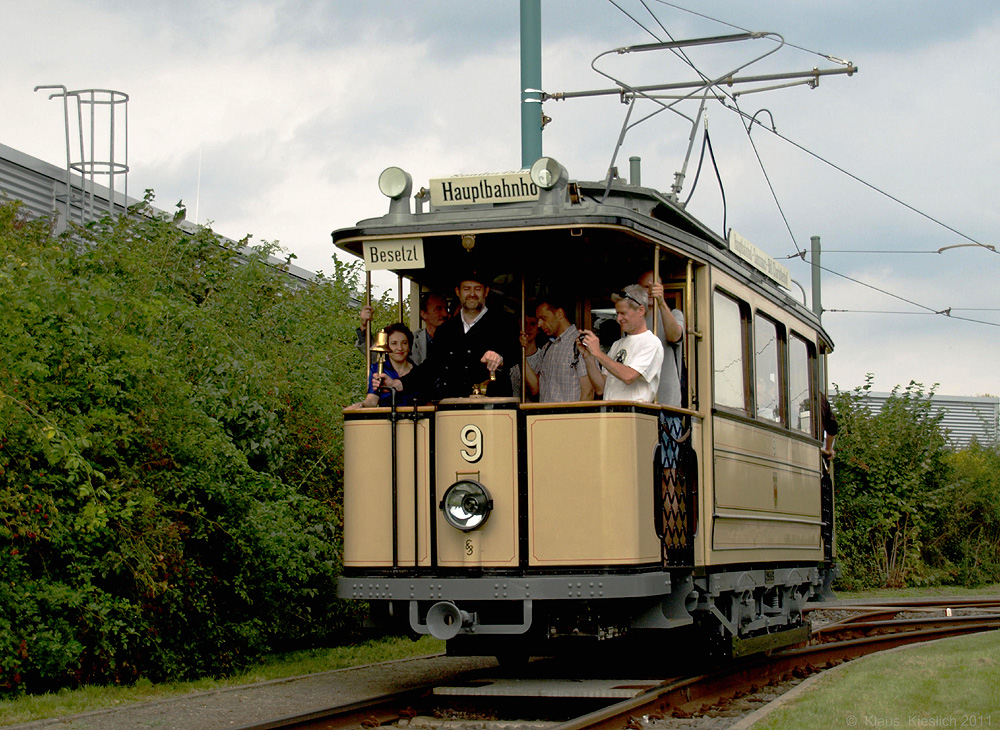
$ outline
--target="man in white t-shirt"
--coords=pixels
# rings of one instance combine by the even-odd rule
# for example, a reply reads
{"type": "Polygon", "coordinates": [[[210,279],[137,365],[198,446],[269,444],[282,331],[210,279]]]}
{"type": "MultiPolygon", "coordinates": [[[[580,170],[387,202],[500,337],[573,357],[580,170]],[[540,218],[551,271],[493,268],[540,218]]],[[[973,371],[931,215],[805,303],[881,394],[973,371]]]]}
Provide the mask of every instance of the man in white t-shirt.
{"type": "Polygon", "coordinates": [[[645,287],[634,284],[613,295],[618,321],[625,336],[615,342],[606,355],[601,351],[598,337],[588,330],[583,333],[582,341],[588,376],[596,392],[603,395],[605,401],[620,400],[651,402],[657,392],[664,353],[661,341],[646,327],[645,316],[648,305],[648,296],[645,287]]]}

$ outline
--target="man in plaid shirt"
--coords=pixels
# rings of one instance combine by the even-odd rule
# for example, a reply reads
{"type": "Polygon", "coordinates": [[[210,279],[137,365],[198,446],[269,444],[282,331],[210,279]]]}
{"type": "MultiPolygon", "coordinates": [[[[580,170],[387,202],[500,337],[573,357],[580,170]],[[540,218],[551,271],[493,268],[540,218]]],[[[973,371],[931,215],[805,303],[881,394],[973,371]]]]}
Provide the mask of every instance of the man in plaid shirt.
{"type": "MultiPolygon", "coordinates": [[[[593,387],[587,374],[586,365],[577,347],[577,343],[580,333],[576,326],[569,321],[564,304],[550,297],[540,301],[536,308],[539,327],[551,340],[541,349],[541,356],[535,368],[527,367],[525,373],[526,384],[530,393],[539,395],[539,402],[569,402],[593,399],[593,387]]],[[[522,333],[522,347],[527,344],[522,333]]]]}

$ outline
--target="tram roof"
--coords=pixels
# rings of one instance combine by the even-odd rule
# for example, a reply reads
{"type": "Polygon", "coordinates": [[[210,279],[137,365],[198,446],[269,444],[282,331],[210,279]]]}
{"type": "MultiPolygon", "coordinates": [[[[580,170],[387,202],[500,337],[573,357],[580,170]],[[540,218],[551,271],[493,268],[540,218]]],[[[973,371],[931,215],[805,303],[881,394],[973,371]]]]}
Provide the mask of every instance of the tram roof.
{"type": "MultiPolygon", "coordinates": [[[[506,231],[581,228],[615,228],[630,231],[637,239],[645,238],[669,249],[725,270],[797,314],[817,329],[823,331],[819,318],[789,291],[767,277],[730,249],[728,241],[686,211],[682,206],[656,189],[630,184],[621,177],[607,181],[567,181],[553,190],[541,190],[531,199],[512,202],[478,201],[474,203],[434,205],[432,192],[424,188],[420,193],[432,203],[426,210],[411,211],[408,200],[392,200],[387,215],[360,221],[354,226],[335,230],[332,234],[334,245],[362,258],[362,242],[371,239],[428,237],[476,232],[502,233],[506,231]]],[[[430,181],[432,185],[443,180],[468,182],[471,186],[486,176],[469,175],[430,181]]],[[[528,178],[527,170],[503,174],[528,178]]],[[[412,270],[401,269],[397,273],[418,278],[412,270]]],[[[825,341],[832,342],[824,331],[825,341]]]]}

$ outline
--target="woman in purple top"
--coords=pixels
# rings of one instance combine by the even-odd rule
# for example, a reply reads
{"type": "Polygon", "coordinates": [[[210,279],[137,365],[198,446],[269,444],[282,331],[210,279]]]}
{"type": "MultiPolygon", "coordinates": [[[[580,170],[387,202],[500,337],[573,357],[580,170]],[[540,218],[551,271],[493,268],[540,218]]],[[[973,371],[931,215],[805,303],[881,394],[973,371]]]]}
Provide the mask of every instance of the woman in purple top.
{"type": "MultiPolygon", "coordinates": [[[[385,328],[388,341],[389,352],[383,366],[384,375],[391,381],[396,381],[402,376],[411,373],[416,367],[410,359],[413,336],[411,330],[402,323],[395,323],[385,328]]],[[[376,363],[372,363],[369,375],[369,392],[360,407],[390,406],[392,402],[392,394],[388,388],[380,387],[376,363]]],[[[416,393],[412,392],[402,393],[396,392],[396,407],[413,405],[416,393]]]]}

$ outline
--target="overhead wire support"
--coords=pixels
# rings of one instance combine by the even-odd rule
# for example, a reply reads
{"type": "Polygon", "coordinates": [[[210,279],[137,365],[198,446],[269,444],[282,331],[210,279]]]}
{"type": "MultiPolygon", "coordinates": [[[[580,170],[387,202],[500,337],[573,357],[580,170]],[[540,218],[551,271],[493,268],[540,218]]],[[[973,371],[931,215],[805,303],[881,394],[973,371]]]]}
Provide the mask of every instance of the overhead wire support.
{"type": "MultiPolygon", "coordinates": [[[[698,123],[672,107],[683,100],[693,99],[702,102],[697,116],[702,116],[705,102],[710,98],[720,101],[729,111],[735,111],[743,120],[750,119],[745,124],[747,134],[776,203],[777,197],[752,138],[752,130],[755,125],[766,126],[757,119],[761,109],[751,116],[739,108],[738,96],[790,87],[798,85],[807,85],[811,88],[817,88],[821,76],[838,74],[852,76],[860,69],[851,62],[832,55],[810,50],[787,42],[790,47],[819,56],[843,67],[835,69],[813,69],[809,71],[737,77],[735,73],[748,65],[741,66],[728,77],[723,77],[714,83],[692,63],[680,49],[685,45],[702,45],[731,38],[767,37],[767,34],[757,34],[743,28],[688,9],[665,0],[654,0],[660,3],[728,26],[744,32],[739,34],[687,41],[675,41],[644,0],[639,0],[671,41],[633,46],[616,49],[619,54],[640,50],[670,49],[688,64],[702,79],[697,81],[631,87],[598,70],[594,65],[601,56],[595,58],[591,68],[618,83],[616,88],[584,91],[551,93],[541,92],[543,99],[560,100],[593,96],[618,95],[622,103],[631,105],[618,141],[620,145],[629,127],[628,122],[637,96],[652,100],[667,99],[674,100],[674,104],[664,105],[654,114],[669,108],[679,115],[689,119],[695,127],[698,123]],[[771,83],[776,81],[789,81],[794,83],[783,84],[729,92],[724,88],[753,83],[771,83]],[[680,91],[693,88],[702,90],[701,94],[695,93],[680,95],[657,95],[657,91],[680,91]],[[718,93],[710,93],[713,87],[718,87],[718,93]],[[727,97],[733,104],[726,103],[727,97]]],[[[883,195],[923,216],[971,242],[952,246],[944,246],[934,251],[919,252],[915,251],[910,253],[934,253],[941,254],[954,247],[982,247],[993,253],[997,253],[996,247],[979,242],[890,195],[778,133],[772,116],[770,132],[883,195]]],[[[960,311],[961,308],[949,307],[939,311],[825,267],[819,267],[825,271],[918,307],[926,311],[908,313],[910,314],[941,315],[974,323],[1000,327],[997,323],[953,315],[952,311],[960,311]]],[[[790,258],[807,259],[807,252],[799,248],[779,203],[778,207],[796,251],[790,258]]],[[[650,35],[657,38],[655,33],[626,11],[614,0],[608,0],[617,8],[650,35]]],[[[779,48],[787,44],[785,40],[778,35],[779,48]]],[[[609,172],[608,187],[610,191],[611,177],[609,172]]],[[[693,151],[689,143],[688,155],[693,151]]],[[[826,310],[844,312],[853,310],[826,310]]],[[[703,143],[702,158],[706,148],[703,143]]],[[[676,179],[675,187],[681,181],[676,179]]],[[[654,115],[650,114],[641,121],[654,115]]]]}
{"type": "MultiPolygon", "coordinates": [[[[846,75],[851,76],[860,70],[858,66],[850,64],[846,68],[830,69],[815,69],[804,71],[744,76],[725,75],[709,82],[696,81],[628,87],[629,90],[643,96],[648,96],[650,92],[671,91],[720,85],[728,87],[752,83],[763,83],[783,80],[806,79],[817,79],[822,76],[835,75],[846,75]]],[[[542,92],[542,100],[562,100],[597,96],[620,95],[624,92],[621,86],[615,88],[560,92],[542,92]]],[[[756,90],[733,93],[747,94],[756,90]]],[[[691,98],[691,95],[680,98],[691,98]]],[[[625,49],[617,49],[619,53],[625,49]]]]}
{"type": "Polygon", "coordinates": [[[676,41],[613,49],[600,54],[592,60],[591,67],[594,71],[617,84],[618,88],[614,93],[625,94],[630,92],[629,111],[624,122],[608,168],[607,186],[602,200],[607,198],[612,182],[612,172],[617,156],[628,130],[664,111],[672,111],[695,125],[697,121],[675,108],[683,100],[697,96],[699,91],[704,92],[719,84],[721,80],[732,77],[738,72],[780,50],[784,42],[779,34],[767,32],[753,32],[755,33],[676,41]],[[634,49],[640,52],[669,49],[674,50],[691,44],[698,45],[729,42],[751,38],[773,37],[781,41],[774,48],[744,63],[714,79],[707,79],[702,75],[704,80],[687,87],[695,89],[691,93],[668,104],[650,97],[642,91],[598,68],[596,63],[606,55],[628,53],[634,49]],[[629,123],[635,102],[640,97],[649,99],[661,107],[634,122],[629,123]]]}

